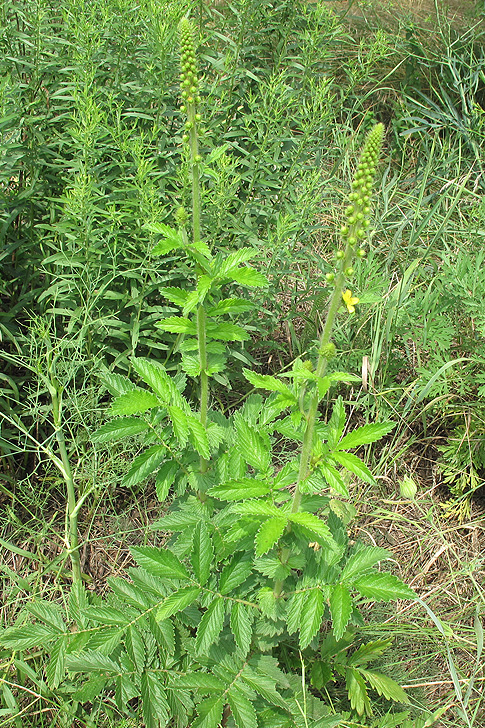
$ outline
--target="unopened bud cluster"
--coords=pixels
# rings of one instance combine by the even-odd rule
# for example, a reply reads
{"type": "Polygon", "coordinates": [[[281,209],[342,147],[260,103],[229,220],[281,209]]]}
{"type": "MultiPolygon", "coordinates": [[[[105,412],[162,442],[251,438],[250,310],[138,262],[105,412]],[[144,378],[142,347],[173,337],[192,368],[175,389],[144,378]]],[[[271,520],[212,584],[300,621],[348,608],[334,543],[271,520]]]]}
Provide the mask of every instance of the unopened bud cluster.
{"type": "MultiPolygon", "coordinates": [[[[366,230],[369,226],[370,201],[376,170],[376,166],[382,145],[384,130],[384,125],[380,123],[375,125],[367,137],[352,186],[352,191],[349,197],[349,204],[345,211],[346,222],[341,229],[341,234],[346,244],[354,248],[366,237],[366,230]]],[[[355,251],[357,256],[362,258],[366,252],[361,248],[355,251]]]]}
{"type": "Polygon", "coordinates": [[[185,113],[187,105],[195,107],[200,101],[195,46],[195,29],[193,24],[188,18],[182,18],[179,24],[181,55],[181,94],[183,101],[181,111],[185,113]]]}

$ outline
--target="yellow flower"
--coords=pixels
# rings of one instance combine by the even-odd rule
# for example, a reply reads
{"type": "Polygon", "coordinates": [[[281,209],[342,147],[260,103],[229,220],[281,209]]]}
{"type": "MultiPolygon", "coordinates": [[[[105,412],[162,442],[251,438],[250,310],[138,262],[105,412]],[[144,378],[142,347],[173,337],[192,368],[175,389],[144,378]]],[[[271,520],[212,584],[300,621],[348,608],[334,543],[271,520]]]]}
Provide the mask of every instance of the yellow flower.
{"type": "Polygon", "coordinates": [[[355,306],[360,300],[356,297],[352,297],[352,292],[347,288],[346,291],[342,293],[342,297],[343,301],[346,306],[349,313],[355,313],[355,306]]]}

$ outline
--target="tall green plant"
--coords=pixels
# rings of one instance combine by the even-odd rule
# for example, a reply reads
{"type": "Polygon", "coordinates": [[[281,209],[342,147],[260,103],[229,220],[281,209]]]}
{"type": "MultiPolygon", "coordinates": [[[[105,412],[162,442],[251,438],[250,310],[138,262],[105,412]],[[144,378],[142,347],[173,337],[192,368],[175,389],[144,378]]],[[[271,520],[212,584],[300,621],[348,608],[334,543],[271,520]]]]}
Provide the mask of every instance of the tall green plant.
{"type": "Polygon", "coordinates": [[[368,602],[415,598],[415,593],[396,576],[375,568],[391,556],[385,549],[350,542],[337,500],[349,498],[347,473],[373,484],[374,478],[366,464],[349,450],[377,440],[391,431],[394,423],[368,424],[349,432],[342,398],[335,399],[331,416],[325,423],[318,407],[335,383],[355,380],[345,372],[326,373],[329,360],[336,354],[331,332],[342,305],[351,314],[358,300],[349,289],[355,259],[364,255],[363,244],[369,222],[371,192],[384,131],[380,123],[369,134],[356,172],[341,234],[343,243],[327,281],[332,287],[315,363],[297,359],[290,370],[277,377],[244,370],[248,383],[270,395],[252,394],[229,417],[211,405],[211,381],[227,366],[227,342],[247,340],[249,333],[232,318],[252,306],[250,299],[228,295],[228,290],[265,285],[264,276],[246,264],[255,252],[245,247],[227,255],[209,248],[201,214],[198,91],[194,25],[186,19],[181,21],[182,112],[187,114],[186,139],[192,184],[192,213],[177,211],[178,228],[156,223],[149,227],[162,238],[153,252],[186,256],[187,286],[162,289],[163,295],[182,311],[159,322],[160,329],[179,335],[182,371],[173,377],[158,361],[135,357],[131,363],[139,381],[107,373],[103,381],[115,397],[110,409],[111,419],[92,435],[94,443],[114,442],[125,437],[141,434],[147,447],[135,460],[124,481],[132,486],[155,474],[158,497],[164,502],[172,488],[174,496],[167,514],[153,527],[173,535],[162,547],[137,546],[130,549],[138,567],[128,569],[129,578],[110,577],[111,594],[91,602],[78,584],[72,591],[66,615],[50,603],[32,611],[38,621],[3,631],[0,644],[12,650],[52,644],[48,686],[56,688],[64,680],[64,670],[87,678],[73,696],[77,702],[96,704],[106,690],[113,690],[119,712],[131,714],[140,703],[147,728],[168,724],[201,728],[262,726],[332,728],[342,719],[308,689],[307,669],[316,689],[342,675],[354,716],[371,715],[370,689],[387,699],[408,703],[406,693],[390,678],[367,667],[387,644],[364,644],[333,670],[333,658],[354,643],[353,633],[363,622],[360,606],[368,602]],[[184,396],[187,376],[198,382],[200,395],[196,406],[184,396]]]}

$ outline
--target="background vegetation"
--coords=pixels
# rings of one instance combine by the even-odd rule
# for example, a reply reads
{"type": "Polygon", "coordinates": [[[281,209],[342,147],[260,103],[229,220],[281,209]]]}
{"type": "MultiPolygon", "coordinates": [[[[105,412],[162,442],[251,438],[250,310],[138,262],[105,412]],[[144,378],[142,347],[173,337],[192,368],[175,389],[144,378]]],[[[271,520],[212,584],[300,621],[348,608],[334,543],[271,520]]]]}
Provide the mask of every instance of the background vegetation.
{"type": "MultiPolygon", "coordinates": [[[[324,274],[330,270],[341,211],[364,133],[380,120],[387,128],[369,255],[356,274],[355,290],[366,289],[354,316],[340,323],[334,337],[338,352],[332,366],[362,375],[362,383],[342,392],[357,423],[388,417],[398,422],[392,436],[365,452],[379,478],[379,491],[356,481],[346,512],[352,533],[395,550],[402,573],[441,620],[441,631],[428,613],[381,606],[368,616],[367,636],[396,635],[389,667],[410,688],[415,705],[446,709],[437,726],[480,726],[483,716],[480,611],[483,607],[483,486],[485,475],[485,326],[484,203],[485,71],[483,9],[478,2],[456,17],[440,2],[419,14],[381,3],[236,0],[230,3],[75,0],[2,0],[0,76],[0,357],[0,462],[2,613],[4,625],[22,618],[22,606],[35,598],[62,602],[69,589],[64,564],[65,481],[56,465],[59,400],[62,396],[62,427],[78,493],[84,497],[79,514],[82,568],[93,591],[103,592],[106,578],[130,565],[129,545],[153,542],[149,527],[162,511],[152,481],[124,486],[123,479],[141,443],[135,438],[116,449],[91,444],[90,433],[101,424],[108,394],[100,375],[131,374],[131,355],[155,357],[175,373],[179,366],[176,337],[153,326],[177,310],[160,292],[161,286],[184,286],[185,267],[178,255],[152,258],[156,224],[174,225],[173,211],[189,200],[188,165],[182,149],[183,118],[179,110],[177,21],[190,9],[200,28],[204,229],[218,247],[231,252],[245,244],[255,248],[254,264],[270,279],[270,288],[253,296],[254,310],[243,315],[252,340],[232,345],[230,366],[217,377],[220,388],[213,394],[227,412],[249,392],[240,371],[249,362],[263,373],[275,373],[312,347],[327,296],[324,274]],[[411,480],[420,486],[417,500],[403,500],[398,486],[411,480]]],[[[8,652],[0,656],[4,725],[61,725],[68,696],[50,691],[29,665],[13,670],[8,652]]]]}

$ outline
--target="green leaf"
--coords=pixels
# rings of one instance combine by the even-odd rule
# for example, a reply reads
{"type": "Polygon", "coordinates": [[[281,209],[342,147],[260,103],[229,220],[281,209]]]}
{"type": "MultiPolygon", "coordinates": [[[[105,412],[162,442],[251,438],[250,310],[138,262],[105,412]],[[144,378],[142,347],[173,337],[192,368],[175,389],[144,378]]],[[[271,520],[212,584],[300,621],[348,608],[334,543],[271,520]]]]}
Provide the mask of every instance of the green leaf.
{"type": "Polygon", "coordinates": [[[84,651],[77,654],[66,655],[66,667],[71,672],[98,672],[107,673],[114,676],[120,672],[120,667],[109,657],[98,651],[84,651]]]}
{"type": "Polygon", "coordinates": [[[160,403],[155,395],[143,389],[138,388],[121,395],[114,401],[109,409],[110,416],[140,414],[160,405],[160,403]]]}
{"type": "Polygon", "coordinates": [[[380,657],[391,645],[394,639],[390,638],[385,640],[379,640],[371,641],[361,645],[359,648],[348,657],[348,664],[354,666],[363,665],[380,657]]]}
{"type": "Polygon", "coordinates": [[[348,488],[339,472],[332,466],[328,463],[320,463],[318,467],[330,487],[336,492],[342,495],[347,499],[349,496],[348,488]]]}
{"type": "Polygon", "coordinates": [[[341,397],[338,397],[333,406],[332,413],[327,425],[328,435],[328,445],[331,450],[333,450],[341,436],[345,425],[346,417],[345,409],[341,397]]]}
{"type": "Polygon", "coordinates": [[[191,725],[191,728],[218,728],[221,721],[225,701],[226,700],[219,696],[208,698],[200,702],[197,707],[198,717],[191,725]]]}
{"type": "Polygon", "coordinates": [[[264,500],[257,500],[255,499],[240,503],[236,503],[230,507],[230,511],[241,515],[248,515],[272,517],[281,517],[282,513],[280,509],[271,502],[264,500]]]}
{"type": "Polygon", "coordinates": [[[290,514],[288,516],[289,521],[293,522],[311,531],[319,537],[328,542],[332,542],[333,538],[330,530],[324,522],[314,514],[302,511],[290,514]]]}
{"type": "Polygon", "coordinates": [[[249,333],[242,327],[228,322],[221,322],[217,323],[212,321],[207,321],[206,326],[206,334],[208,340],[213,339],[223,341],[244,341],[249,339],[250,337],[249,333]]]}
{"type": "Polygon", "coordinates": [[[157,473],[155,486],[158,499],[162,502],[165,501],[168,495],[170,488],[174,483],[178,474],[180,473],[180,465],[176,462],[171,460],[164,463],[159,469],[157,473]]]}
{"type": "Polygon", "coordinates": [[[400,599],[417,599],[416,593],[396,576],[388,573],[373,572],[373,573],[365,575],[354,581],[353,586],[364,596],[373,600],[380,601],[390,601],[400,599]]]}
{"type": "Polygon", "coordinates": [[[308,591],[307,595],[302,607],[301,616],[300,639],[300,646],[302,650],[307,647],[320,628],[325,607],[324,596],[320,588],[315,588],[308,591]]]}
{"type": "Polygon", "coordinates": [[[387,699],[406,704],[410,703],[409,697],[400,685],[395,681],[389,677],[380,673],[365,670],[360,667],[360,672],[369,685],[381,695],[387,699]]]}
{"type": "Polygon", "coordinates": [[[163,686],[161,682],[159,673],[152,671],[148,671],[142,674],[141,681],[141,688],[143,715],[146,728],[159,728],[160,725],[165,726],[169,719],[170,709],[163,686]]]}
{"type": "Polygon", "coordinates": [[[336,460],[341,465],[365,482],[372,484],[375,484],[375,480],[371,472],[362,460],[353,454],[340,451],[334,451],[332,454],[332,458],[336,460]]]}
{"type": "Polygon", "coordinates": [[[162,364],[145,358],[132,358],[132,364],[134,369],[144,382],[151,388],[164,404],[171,404],[176,390],[175,385],[171,377],[167,373],[162,364]]]}
{"type": "Polygon", "coordinates": [[[201,692],[208,692],[212,693],[216,691],[223,692],[226,686],[224,682],[214,675],[198,671],[197,673],[188,673],[184,675],[180,675],[176,677],[173,683],[176,689],[182,689],[197,690],[201,692]]]}
{"type": "Polygon", "coordinates": [[[114,442],[128,437],[132,437],[147,430],[150,426],[144,421],[135,417],[119,418],[105,424],[92,433],[90,437],[91,441],[97,443],[114,442]]]}
{"type": "Polygon", "coordinates": [[[370,547],[358,548],[349,556],[340,576],[341,582],[350,582],[354,579],[356,575],[365,573],[380,561],[392,558],[392,554],[383,548],[368,546],[370,547]]]}
{"type": "Polygon", "coordinates": [[[292,634],[300,629],[302,622],[302,611],[306,596],[306,591],[298,591],[291,596],[289,600],[287,615],[287,627],[289,634],[292,634]]]}
{"type": "Polygon", "coordinates": [[[348,589],[344,584],[335,584],[332,588],[329,601],[334,635],[336,640],[340,640],[344,633],[352,612],[352,599],[348,589]]]}
{"type": "Polygon", "coordinates": [[[189,435],[189,439],[199,455],[206,459],[210,459],[210,451],[207,433],[202,424],[194,415],[187,415],[187,423],[190,431],[189,435]]]}
{"type": "Polygon", "coordinates": [[[46,643],[59,638],[59,633],[58,629],[54,629],[40,624],[32,624],[21,627],[16,627],[8,628],[0,634],[0,645],[10,650],[14,651],[32,648],[46,643]]]}
{"type": "Polygon", "coordinates": [[[288,523],[288,519],[282,515],[277,517],[269,519],[263,522],[256,536],[255,544],[256,548],[255,551],[257,557],[261,556],[269,551],[279,539],[283,533],[288,523]]]}
{"type": "MultiPolygon", "coordinates": [[[[260,656],[258,659],[258,666],[255,670],[251,665],[246,664],[241,674],[242,679],[250,688],[254,690],[268,702],[285,710],[288,710],[288,706],[283,698],[276,689],[275,684],[277,682],[282,683],[278,678],[271,673],[278,670],[277,666],[275,671],[270,670],[274,662],[267,662],[275,660],[269,656],[260,656]]],[[[284,687],[288,687],[287,683],[284,687]]]]}
{"type": "Polygon", "coordinates": [[[227,314],[239,314],[254,308],[254,303],[245,299],[239,298],[228,298],[220,301],[207,309],[207,316],[213,316],[227,314]]]}
{"type": "Polygon", "coordinates": [[[253,248],[239,248],[238,250],[234,251],[227,256],[217,270],[217,276],[221,277],[225,276],[238,266],[256,256],[256,252],[253,248]]]}
{"type": "Polygon", "coordinates": [[[246,422],[238,412],[234,416],[234,425],[236,429],[236,447],[239,451],[247,463],[257,470],[264,471],[268,470],[271,463],[271,450],[269,441],[263,438],[256,428],[246,422]]]}
{"type": "Polygon", "coordinates": [[[167,452],[166,447],[161,445],[154,445],[136,457],[133,461],[132,466],[123,478],[122,483],[124,487],[131,487],[145,479],[155,471],[166,456],[167,452]]]}
{"type": "Polygon", "coordinates": [[[385,422],[365,425],[356,429],[345,436],[342,439],[337,446],[337,450],[344,450],[349,449],[363,445],[372,443],[382,438],[394,429],[395,423],[386,420],[385,422]]]}
{"type": "Polygon", "coordinates": [[[145,644],[141,636],[139,631],[135,625],[130,625],[126,631],[125,642],[127,651],[130,658],[134,664],[138,673],[142,673],[145,666],[145,656],[146,651],[145,644]]]}
{"type": "Polygon", "coordinates": [[[271,493],[271,489],[265,481],[259,481],[255,479],[246,478],[235,480],[231,480],[220,485],[214,486],[208,490],[208,494],[222,500],[231,501],[243,500],[260,497],[271,493]]]}
{"type": "Polygon", "coordinates": [[[163,240],[159,241],[152,251],[152,254],[157,255],[165,254],[177,248],[184,247],[183,238],[180,231],[162,223],[156,222],[148,222],[143,225],[144,228],[153,233],[163,236],[163,240]]]}
{"type": "Polygon", "coordinates": [[[226,600],[221,597],[217,597],[212,602],[204,614],[198,626],[196,638],[196,649],[199,654],[206,654],[210,647],[216,642],[223,627],[225,614],[226,600]]]}
{"type": "Polygon", "coordinates": [[[230,618],[230,627],[235,639],[236,645],[245,657],[250,649],[252,634],[252,622],[250,608],[246,605],[240,602],[235,602],[232,607],[230,618]]]}
{"type": "Polygon", "coordinates": [[[182,449],[186,445],[188,438],[188,434],[189,430],[187,421],[187,417],[184,411],[180,408],[176,406],[168,406],[167,409],[168,414],[173,426],[175,436],[179,444],[182,449]]]}
{"type": "Polygon", "coordinates": [[[268,279],[260,272],[249,266],[239,268],[228,271],[228,276],[232,277],[232,280],[242,286],[249,287],[264,287],[268,285],[268,279]]]}
{"type": "Polygon", "coordinates": [[[164,331],[175,333],[181,333],[191,335],[196,335],[196,324],[188,319],[183,317],[169,317],[156,323],[156,327],[164,331]]]}
{"type": "Polygon", "coordinates": [[[129,620],[126,614],[116,608],[109,606],[89,606],[86,610],[87,617],[91,620],[105,625],[124,626],[129,620]]]}
{"type": "Polygon", "coordinates": [[[227,696],[232,715],[236,724],[237,728],[257,728],[258,724],[255,708],[236,685],[233,685],[228,691],[227,696]]]}
{"type": "Polygon", "coordinates": [[[244,368],[243,373],[246,378],[255,388],[259,388],[271,391],[274,391],[285,394],[289,397],[296,400],[296,398],[291,389],[285,383],[278,379],[269,375],[262,375],[244,368]]]}
{"type": "Polygon", "coordinates": [[[173,552],[161,548],[147,546],[143,547],[131,547],[130,550],[136,562],[149,573],[163,578],[165,577],[185,580],[190,578],[186,569],[173,552]]]}
{"type": "Polygon", "coordinates": [[[219,582],[219,592],[224,595],[229,593],[234,590],[245,581],[252,571],[252,562],[249,555],[245,553],[236,553],[229,563],[222,570],[219,582]]]}
{"type": "Polygon", "coordinates": [[[359,716],[366,715],[370,716],[372,713],[371,707],[364,681],[360,674],[354,668],[346,668],[346,685],[352,709],[356,711],[359,716]]]}
{"type": "Polygon", "coordinates": [[[36,618],[38,619],[62,633],[67,631],[66,625],[62,617],[60,608],[57,604],[48,602],[43,600],[37,600],[26,605],[27,610],[36,618]]]}
{"type": "Polygon", "coordinates": [[[189,291],[185,290],[175,287],[167,287],[160,289],[161,294],[171,302],[178,306],[183,307],[188,299],[189,291]]]}
{"type": "Polygon", "coordinates": [[[136,607],[144,611],[150,608],[154,603],[150,596],[137,586],[120,577],[108,577],[108,584],[117,597],[128,604],[128,605],[136,607]]]}
{"type": "Polygon", "coordinates": [[[201,586],[206,583],[210,575],[212,562],[214,555],[214,551],[211,539],[205,521],[199,521],[194,530],[193,537],[193,548],[191,556],[191,560],[193,571],[201,586]]]}
{"type": "Polygon", "coordinates": [[[66,645],[67,637],[61,636],[56,641],[50,651],[50,657],[45,667],[47,682],[51,690],[55,690],[65,677],[65,667],[66,645]]]}

